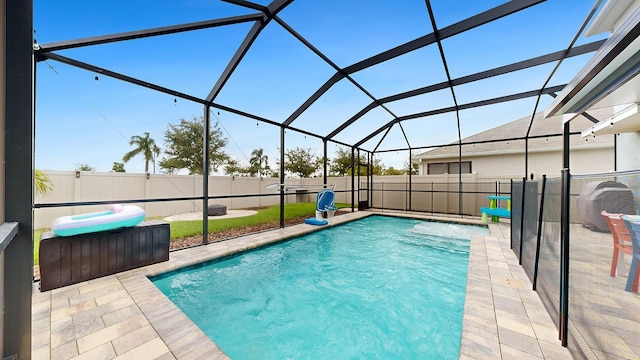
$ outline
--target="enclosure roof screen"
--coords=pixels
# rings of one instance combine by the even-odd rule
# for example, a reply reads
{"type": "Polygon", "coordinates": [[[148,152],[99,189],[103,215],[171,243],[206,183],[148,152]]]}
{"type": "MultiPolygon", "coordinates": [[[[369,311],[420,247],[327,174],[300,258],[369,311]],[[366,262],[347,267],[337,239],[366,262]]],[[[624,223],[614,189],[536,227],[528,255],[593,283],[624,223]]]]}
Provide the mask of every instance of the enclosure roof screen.
{"type": "MultiPolygon", "coordinates": [[[[342,0],[209,1],[137,2],[115,0],[99,6],[91,2],[74,4],[37,0],[34,4],[34,46],[37,62],[37,141],[47,141],[49,129],[70,122],[72,130],[96,122],[120,138],[111,145],[127,150],[129,136],[147,131],[160,138],[169,122],[181,118],[198,117],[209,110],[237,146],[247,151],[264,141],[270,141],[269,149],[277,147],[282,130],[290,141],[303,144],[310,139],[373,152],[425,149],[461,142],[464,138],[528,117],[521,136],[527,137],[536,113],[543,112],[606,40],[607,33],[585,37],[584,31],[601,6],[596,1],[532,0],[497,1],[457,0],[356,1],[342,0]]],[[[88,129],[85,141],[101,143],[88,129]]],[[[591,125],[600,120],[590,116],[591,125]]]]}

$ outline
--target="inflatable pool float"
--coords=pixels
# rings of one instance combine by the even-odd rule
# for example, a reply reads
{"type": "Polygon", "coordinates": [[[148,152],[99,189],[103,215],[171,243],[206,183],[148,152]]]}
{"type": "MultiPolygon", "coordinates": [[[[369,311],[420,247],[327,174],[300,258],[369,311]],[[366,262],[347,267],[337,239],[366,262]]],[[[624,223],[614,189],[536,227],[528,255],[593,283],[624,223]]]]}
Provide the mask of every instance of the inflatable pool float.
{"type": "Polygon", "coordinates": [[[135,226],[143,220],[145,216],[145,211],[138,206],[113,204],[107,211],[95,212],[69,216],[60,217],[54,220],[52,227],[53,233],[58,236],[71,236],[86,233],[90,233],[111,230],[126,227],[131,227],[135,226]]]}

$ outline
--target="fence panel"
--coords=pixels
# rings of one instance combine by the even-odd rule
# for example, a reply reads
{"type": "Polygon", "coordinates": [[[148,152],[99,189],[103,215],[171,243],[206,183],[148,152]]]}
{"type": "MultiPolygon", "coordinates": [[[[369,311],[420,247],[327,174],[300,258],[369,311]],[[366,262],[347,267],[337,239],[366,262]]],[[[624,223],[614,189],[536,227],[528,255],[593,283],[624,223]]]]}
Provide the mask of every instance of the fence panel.
{"type": "MultiPolygon", "coordinates": [[[[117,173],[100,173],[65,171],[45,171],[53,183],[53,191],[45,196],[37,195],[35,203],[70,203],[88,201],[112,201],[136,199],[164,199],[198,197],[202,196],[202,177],[197,175],[143,174],[117,173]]],[[[414,176],[409,194],[409,176],[375,176],[371,194],[366,190],[367,180],[360,178],[360,201],[368,201],[373,208],[380,208],[458,214],[460,205],[459,177],[445,174],[437,176],[414,176]]],[[[278,178],[266,178],[211,176],[209,180],[209,196],[218,198],[209,199],[209,203],[224,205],[231,209],[271,206],[279,203],[279,187],[266,189],[267,185],[279,182],[278,178]],[[253,194],[273,195],[269,196],[247,196],[253,194]]],[[[479,208],[487,205],[486,195],[510,191],[503,181],[476,181],[477,176],[465,174],[462,185],[462,214],[480,217],[479,208]]],[[[150,217],[159,217],[191,212],[202,212],[202,199],[176,201],[148,202],[139,204],[150,217]]],[[[53,208],[40,208],[35,210],[34,223],[36,228],[48,228],[56,217],[103,210],[105,205],[89,206],[68,206],[53,208]]],[[[286,179],[289,190],[300,184],[300,191],[290,190],[285,197],[285,203],[315,202],[315,192],[323,186],[323,178],[286,179]]],[[[327,183],[336,190],[336,202],[350,204],[351,177],[328,177],[327,183]]]]}
{"type": "Polygon", "coordinates": [[[434,202],[434,194],[433,190],[434,184],[431,182],[424,182],[419,183],[412,183],[411,204],[411,210],[416,211],[429,212],[433,212],[434,202]]]}
{"type": "Polygon", "coordinates": [[[614,246],[613,237],[601,213],[602,209],[612,213],[637,214],[639,209],[638,204],[640,197],[640,171],[583,176],[571,176],[571,213],[569,267],[569,329],[568,346],[574,357],[597,358],[616,358],[635,359],[640,358],[638,314],[640,314],[640,300],[637,293],[624,290],[630,273],[630,255],[620,255],[615,267],[613,254],[614,246]]]}
{"type": "Polygon", "coordinates": [[[560,238],[561,230],[560,226],[561,182],[560,178],[547,179],[545,190],[545,194],[542,230],[537,282],[537,291],[556,325],[559,325],[559,317],[560,261],[561,249],[560,238]]]}
{"type": "MultiPolygon", "coordinates": [[[[194,175],[112,173],[101,173],[66,171],[45,171],[53,185],[53,190],[47,195],[36,194],[36,203],[64,203],[113,201],[139,199],[158,199],[202,197],[202,176],[194,175]]],[[[278,178],[235,177],[229,176],[210,176],[208,192],[211,197],[226,197],[208,200],[210,204],[221,204],[230,209],[238,209],[278,205],[280,200],[278,187],[267,189],[267,185],[280,182],[278,178]],[[243,196],[260,194],[269,196],[243,196]]],[[[155,217],[202,211],[202,199],[188,200],[137,203],[146,210],[147,216],[155,217]]],[[[88,206],[67,206],[48,208],[39,208],[34,211],[34,228],[48,228],[57,217],[104,210],[105,205],[90,205],[88,206]]],[[[315,202],[315,192],[323,186],[323,178],[310,178],[308,179],[286,179],[287,186],[302,185],[303,192],[289,192],[285,197],[286,203],[305,202],[315,202]]],[[[351,177],[328,177],[327,184],[336,188],[336,202],[351,204],[351,195],[345,192],[351,190],[351,177]]]]}

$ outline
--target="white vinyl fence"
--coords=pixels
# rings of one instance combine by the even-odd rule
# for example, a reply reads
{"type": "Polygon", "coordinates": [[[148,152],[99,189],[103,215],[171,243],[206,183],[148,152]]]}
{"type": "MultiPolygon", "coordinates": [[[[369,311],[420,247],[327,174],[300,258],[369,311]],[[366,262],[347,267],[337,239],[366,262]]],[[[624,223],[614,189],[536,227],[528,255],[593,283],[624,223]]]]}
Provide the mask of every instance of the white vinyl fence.
{"type": "MultiPolygon", "coordinates": [[[[64,171],[50,171],[45,171],[52,182],[53,190],[47,195],[36,195],[35,204],[131,200],[136,199],[157,199],[195,197],[202,196],[202,175],[133,174],[129,173],[103,173],[64,171]]],[[[275,205],[279,203],[279,187],[266,188],[270,184],[279,183],[279,178],[266,178],[219,176],[210,176],[209,181],[209,196],[230,196],[263,194],[271,196],[259,196],[218,199],[210,199],[208,204],[219,204],[226,205],[228,209],[242,209],[275,205]]],[[[145,209],[147,216],[155,217],[202,211],[202,200],[192,200],[151,202],[135,204],[145,209]]],[[[34,211],[34,225],[36,229],[49,227],[56,217],[105,210],[108,205],[90,205],[88,206],[69,206],[50,208],[39,208],[34,211]]],[[[308,191],[317,191],[323,184],[322,178],[311,178],[307,179],[286,179],[287,188],[293,188],[297,185],[311,186],[308,191]]],[[[351,177],[332,177],[328,179],[328,185],[334,185],[336,191],[351,190],[351,177]]],[[[297,194],[293,189],[286,197],[286,202],[315,202],[315,194],[297,194]]],[[[336,192],[336,203],[351,203],[350,193],[336,192]]]]}
{"type": "MultiPolygon", "coordinates": [[[[71,171],[45,171],[53,183],[53,190],[47,195],[36,195],[36,204],[110,201],[111,202],[139,199],[185,198],[202,196],[202,175],[183,175],[79,172],[71,171]]],[[[401,210],[409,210],[445,213],[458,213],[458,175],[444,175],[412,176],[412,193],[409,197],[409,179],[408,175],[390,176],[377,176],[373,178],[372,192],[360,191],[361,200],[367,200],[370,195],[372,207],[401,210]]],[[[267,187],[280,182],[278,178],[267,178],[220,176],[210,176],[209,181],[209,196],[270,195],[228,198],[224,199],[210,199],[209,204],[224,204],[229,209],[242,209],[275,205],[279,203],[279,191],[277,186],[267,187]]],[[[481,206],[488,206],[486,194],[495,191],[495,183],[500,183],[502,191],[508,191],[509,178],[503,177],[498,179],[479,176],[475,174],[466,174],[462,176],[464,197],[464,214],[476,214],[481,206]]],[[[185,213],[202,212],[202,200],[165,201],[138,203],[150,217],[162,217],[185,213]]],[[[34,225],[36,229],[49,227],[56,217],[105,210],[107,205],[90,205],[86,206],[67,206],[51,208],[39,208],[34,211],[34,225]]],[[[286,179],[285,183],[289,190],[285,199],[287,203],[315,201],[315,194],[296,194],[296,185],[301,185],[299,191],[317,192],[323,185],[322,177],[321,178],[286,179]]],[[[337,203],[351,203],[351,176],[327,178],[328,185],[335,186],[337,203]]],[[[360,177],[361,188],[366,187],[366,177],[360,177]]],[[[354,206],[357,207],[358,196],[356,192],[354,206]]],[[[358,179],[355,183],[358,190],[358,179]]]]}
{"type": "MultiPolygon", "coordinates": [[[[489,206],[487,195],[494,195],[498,192],[505,194],[510,191],[511,177],[494,177],[480,176],[476,174],[463,174],[461,178],[456,174],[442,174],[440,175],[420,175],[412,176],[411,185],[407,175],[395,176],[374,176],[373,181],[370,203],[372,207],[376,208],[417,211],[433,213],[458,214],[459,213],[476,216],[480,216],[480,207],[489,206]],[[461,188],[463,194],[461,203],[459,192],[461,188]],[[459,180],[463,181],[460,189],[459,180]]],[[[359,188],[367,187],[363,182],[359,188]]]]}

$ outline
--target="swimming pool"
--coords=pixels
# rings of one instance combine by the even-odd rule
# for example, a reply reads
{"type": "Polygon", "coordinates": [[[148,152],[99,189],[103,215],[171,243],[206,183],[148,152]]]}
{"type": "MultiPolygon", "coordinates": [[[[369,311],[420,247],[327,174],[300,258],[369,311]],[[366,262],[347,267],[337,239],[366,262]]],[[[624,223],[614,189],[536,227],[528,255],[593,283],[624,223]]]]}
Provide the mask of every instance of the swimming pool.
{"type": "Polygon", "coordinates": [[[487,228],[380,216],[372,216],[348,224],[326,229],[279,244],[154,277],[152,281],[167,296],[197,325],[233,359],[254,358],[421,358],[458,359],[465,291],[470,233],[488,233],[487,228]]]}

